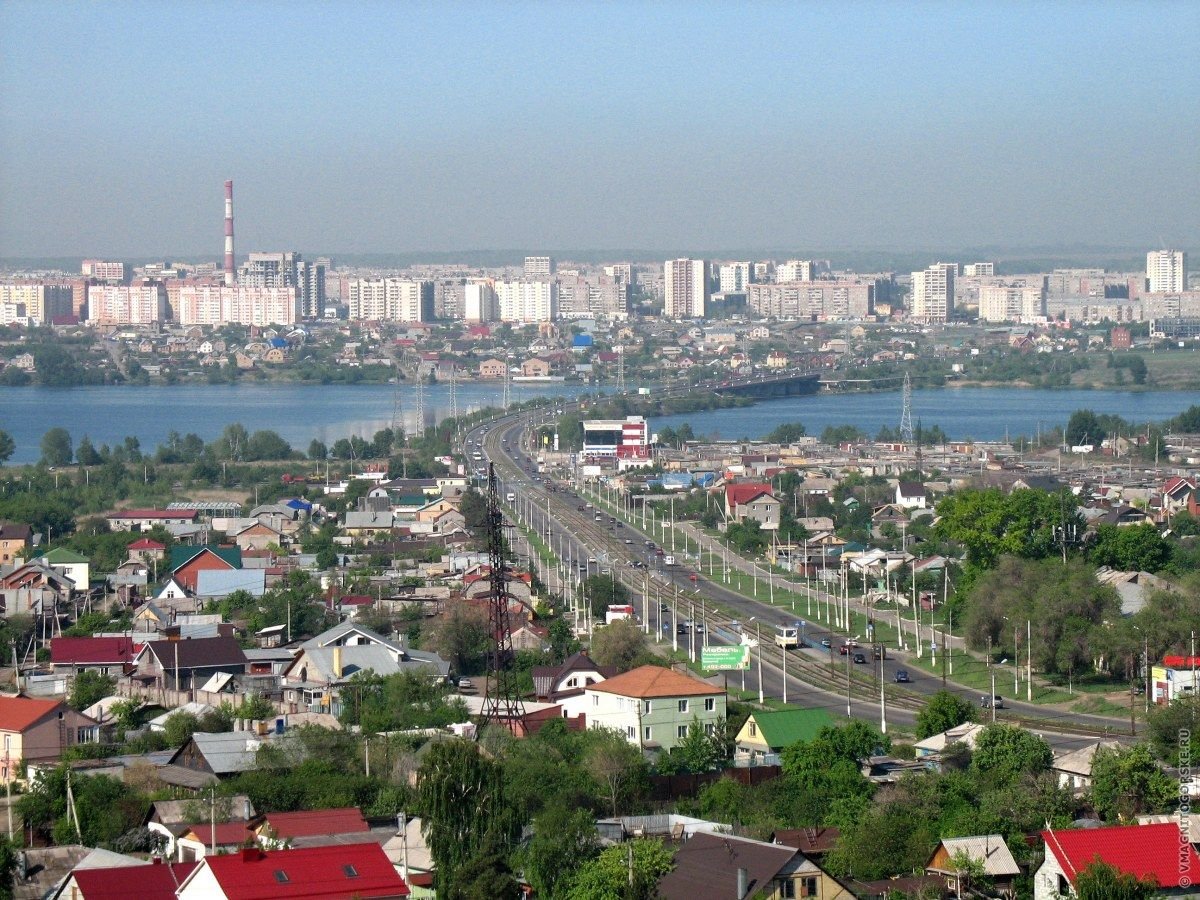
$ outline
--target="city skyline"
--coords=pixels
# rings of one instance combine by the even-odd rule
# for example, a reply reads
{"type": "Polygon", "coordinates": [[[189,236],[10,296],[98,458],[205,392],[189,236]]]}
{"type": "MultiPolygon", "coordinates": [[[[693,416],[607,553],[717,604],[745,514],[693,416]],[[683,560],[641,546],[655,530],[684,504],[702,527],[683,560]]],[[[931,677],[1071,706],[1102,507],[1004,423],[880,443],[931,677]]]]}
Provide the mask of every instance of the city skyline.
{"type": "Polygon", "coordinates": [[[504,5],[331,7],[263,2],[231,7],[197,2],[158,17],[151,6],[9,3],[0,7],[0,27],[13,39],[0,65],[0,257],[207,255],[220,261],[223,244],[221,182],[236,181],[239,261],[255,250],[301,249],[306,255],[446,252],[514,248],[554,254],[615,247],[715,256],[713,248],[851,248],[953,252],[966,247],[1177,247],[1193,251],[1200,242],[1200,123],[1177,113],[1195,102],[1200,75],[1161,50],[1200,24],[1197,7],[1182,3],[1024,6],[924,4],[776,5],[738,9],[711,4],[504,5]],[[86,34],[94,52],[62,52],[71,34],[86,34]],[[258,40],[287,15],[288,42],[258,40]]]}

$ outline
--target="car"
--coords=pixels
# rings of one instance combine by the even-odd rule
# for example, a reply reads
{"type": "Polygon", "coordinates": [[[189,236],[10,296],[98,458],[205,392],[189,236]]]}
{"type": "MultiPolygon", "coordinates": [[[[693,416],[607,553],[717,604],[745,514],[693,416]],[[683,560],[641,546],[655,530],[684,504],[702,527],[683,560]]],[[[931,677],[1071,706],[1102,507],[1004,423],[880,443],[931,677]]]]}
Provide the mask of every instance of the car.
{"type": "Polygon", "coordinates": [[[851,647],[856,648],[860,646],[858,641],[852,638],[847,640],[847,645],[851,647]]]}
{"type": "Polygon", "coordinates": [[[670,608],[668,604],[663,601],[660,605],[660,612],[668,612],[670,608]]]}
{"type": "Polygon", "coordinates": [[[825,638],[820,641],[822,647],[828,648],[832,648],[832,643],[829,638],[825,638]]]}
{"type": "Polygon", "coordinates": [[[980,698],[980,707],[986,709],[1001,709],[1005,708],[1002,696],[998,695],[989,696],[985,695],[980,698]]]}
{"type": "Polygon", "coordinates": [[[654,548],[655,546],[654,542],[651,540],[646,540],[643,544],[648,548],[654,548]]]}
{"type": "Polygon", "coordinates": [[[856,664],[865,664],[867,661],[866,655],[862,653],[855,653],[853,656],[853,662],[856,664]]]}
{"type": "Polygon", "coordinates": [[[730,629],[735,631],[740,632],[742,628],[742,625],[740,621],[736,619],[732,619],[729,624],[730,629]]]}
{"type": "MultiPolygon", "coordinates": [[[[617,521],[616,524],[617,527],[624,527],[624,523],[620,521],[617,521]]],[[[628,542],[632,543],[632,540],[628,542]]]]}
{"type": "Polygon", "coordinates": [[[634,542],[632,540],[627,538],[627,539],[624,540],[624,543],[628,545],[628,544],[632,544],[634,542]]]}
{"type": "Polygon", "coordinates": [[[849,652],[849,648],[847,644],[843,644],[839,646],[839,655],[847,655],[849,652]]]}
{"type": "Polygon", "coordinates": [[[458,689],[463,690],[468,690],[474,688],[473,682],[468,678],[458,678],[457,685],[458,689]]]}
{"type": "Polygon", "coordinates": [[[687,634],[689,631],[689,625],[685,622],[683,623],[678,623],[676,630],[678,634],[687,634]]]}
{"type": "Polygon", "coordinates": [[[586,507],[582,505],[578,505],[580,506],[577,506],[577,511],[581,512],[585,511],[586,507]]]}
{"type": "Polygon", "coordinates": [[[879,644],[873,646],[873,658],[877,660],[886,658],[886,648],[879,644]]]}
{"type": "Polygon", "coordinates": [[[908,671],[903,669],[896,670],[893,680],[897,683],[911,683],[911,680],[908,671]]]}

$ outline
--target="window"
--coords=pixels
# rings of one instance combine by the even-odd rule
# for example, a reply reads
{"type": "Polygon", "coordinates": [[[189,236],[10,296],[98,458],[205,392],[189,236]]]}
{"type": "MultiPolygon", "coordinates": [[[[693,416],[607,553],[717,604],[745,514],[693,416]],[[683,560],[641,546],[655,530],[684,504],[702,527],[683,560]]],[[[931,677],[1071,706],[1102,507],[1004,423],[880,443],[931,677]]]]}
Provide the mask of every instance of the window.
{"type": "Polygon", "coordinates": [[[644,714],[651,714],[651,701],[648,700],[644,702],[644,714]]]}
{"type": "Polygon", "coordinates": [[[749,735],[752,737],[757,736],[757,727],[755,721],[750,721],[749,726],[749,735]]]}
{"type": "Polygon", "coordinates": [[[592,694],[593,707],[598,707],[600,698],[598,694],[592,694]]]}
{"type": "Polygon", "coordinates": [[[681,726],[677,726],[677,737],[682,739],[687,737],[688,726],[684,725],[679,725],[681,726]]]}
{"type": "Polygon", "coordinates": [[[681,713],[687,713],[689,701],[687,700],[678,700],[678,711],[681,713]]]}
{"type": "Polygon", "coordinates": [[[626,732],[627,738],[632,739],[636,738],[636,732],[634,726],[626,726],[626,732]]]}
{"type": "Polygon", "coordinates": [[[801,879],[801,897],[815,897],[819,896],[818,883],[818,878],[810,876],[801,879]]]}
{"type": "Polygon", "coordinates": [[[784,900],[793,900],[796,896],[796,886],[794,881],[790,879],[781,879],[779,883],[779,889],[778,896],[784,900]]]}
{"type": "Polygon", "coordinates": [[[1067,878],[1062,874],[1058,874],[1057,879],[1058,880],[1057,893],[1063,896],[1069,896],[1072,890],[1071,886],[1067,878]]]}
{"type": "Polygon", "coordinates": [[[644,726],[644,740],[649,741],[652,739],[651,734],[651,726],[644,726]]]}
{"type": "Polygon", "coordinates": [[[273,874],[276,881],[281,884],[287,884],[290,880],[286,872],[282,870],[275,870],[273,874]]]}
{"type": "Polygon", "coordinates": [[[712,723],[706,723],[704,727],[706,735],[712,736],[715,732],[715,725],[712,723]]]}
{"type": "Polygon", "coordinates": [[[710,697],[705,699],[704,704],[704,708],[706,712],[710,712],[715,711],[715,698],[710,697]]]}
{"type": "Polygon", "coordinates": [[[343,867],[343,871],[348,878],[356,878],[359,874],[354,866],[350,864],[345,864],[343,867]]]}

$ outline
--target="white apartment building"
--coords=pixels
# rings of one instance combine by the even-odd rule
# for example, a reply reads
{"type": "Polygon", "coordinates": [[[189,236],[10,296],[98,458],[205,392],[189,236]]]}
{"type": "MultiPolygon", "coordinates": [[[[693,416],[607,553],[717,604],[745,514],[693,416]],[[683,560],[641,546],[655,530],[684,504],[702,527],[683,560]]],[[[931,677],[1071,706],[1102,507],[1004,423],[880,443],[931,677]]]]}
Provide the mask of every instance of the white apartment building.
{"type": "Polygon", "coordinates": [[[754,284],[748,285],[747,302],[749,309],[763,318],[818,320],[858,319],[873,315],[877,289],[876,281],[867,279],[841,279],[831,280],[754,284]]]}
{"type": "Polygon", "coordinates": [[[315,263],[304,261],[300,253],[287,251],[283,252],[251,252],[239,272],[238,283],[247,287],[296,288],[298,292],[301,317],[318,318],[323,316],[326,297],[325,285],[326,265],[321,262],[315,263]]]}
{"type": "Polygon", "coordinates": [[[411,322],[425,322],[433,319],[434,283],[430,281],[395,278],[375,278],[371,279],[352,279],[348,285],[348,317],[353,320],[411,322]]]}
{"type": "Polygon", "coordinates": [[[28,322],[44,323],[57,316],[71,315],[73,306],[73,289],[71,285],[40,282],[0,283],[0,322],[8,316],[7,325],[19,319],[24,319],[28,322]]]}
{"type": "Polygon", "coordinates": [[[1146,274],[1147,290],[1152,293],[1182,292],[1187,289],[1186,274],[1186,255],[1184,251],[1176,250],[1163,250],[1147,252],[1146,274]]]}
{"type": "Polygon", "coordinates": [[[108,281],[122,281],[125,276],[125,263],[99,260],[95,259],[87,259],[82,261],[81,272],[83,276],[108,281]]]}
{"type": "Polygon", "coordinates": [[[962,273],[964,277],[991,277],[995,274],[993,262],[978,262],[980,263],[968,264],[964,264],[962,273]]]}
{"type": "Polygon", "coordinates": [[[555,263],[552,257],[546,256],[527,256],[524,260],[524,276],[527,278],[548,278],[555,273],[555,263]]]}
{"type": "Polygon", "coordinates": [[[912,273],[912,291],[910,305],[910,319],[928,323],[945,323],[953,313],[954,303],[954,282],[958,264],[935,263],[926,269],[912,273]]]}
{"type": "Polygon", "coordinates": [[[751,262],[734,262],[721,264],[718,269],[719,281],[719,290],[723,293],[744,293],[751,282],[751,262]]]}
{"type": "Polygon", "coordinates": [[[800,260],[792,259],[776,267],[775,281],[779,283],[800,282],[808,282],[813,280],[814,265],[812,260],[800,260]]]}
{"type": "Polygon", "coordinates": [[[488,281],[475,281],[464,284],[464,321],[483,323],[494,321],[497,317],[496,295],[492,282],[488,281]]]}
{"type": "Polygon", "coordinates": [[[706,260],[681,258],[666,261],[664,265],[664,316],[668,318],[706,318],[710,291],[707,273],[708,267],[706,260]]]}
{"type": "Polygon", "coordinates": [[[184,285],[179,288],[175,318],[183,325],[219,325],[228,323],[259,326],[295,324],[299,316],[299,293],[296,287],[251,287],[239,284],[235,286],[215,285],[184,285]]]}
{"type": "Polygon", "coordinates": [[[494,285],[498,308],[499,320],[507,322],[529,323],[555,320],[558,315],[558,287],[556,282],[546,280],[523,279],[511,281],[497,281],[494,285]]]}
{"type": "Polygon", "coordinates": [[[1041,288],[1033,287],[1001,285],[981,285],[979,289],[979,317],[982,322],[1027,322],[1046,315],[1046,300],[1045,293],[1041,288]]]}
{"type": "Polygon", "coordinates": [[[632,264],[628,263],[617,263],[603,266],[603,271],[606,276],[610,278],[621,280],[627,285],[633,284],[634,278],[634,274],[632,264]]]}
{"type": "Polygon", "coordinates": [[[89,285],[87,289],[88,322],[100,325],[130,325],[158,323],[166,318],[167,298],[165,287],[158,283],[142,285],[89,285]]]}

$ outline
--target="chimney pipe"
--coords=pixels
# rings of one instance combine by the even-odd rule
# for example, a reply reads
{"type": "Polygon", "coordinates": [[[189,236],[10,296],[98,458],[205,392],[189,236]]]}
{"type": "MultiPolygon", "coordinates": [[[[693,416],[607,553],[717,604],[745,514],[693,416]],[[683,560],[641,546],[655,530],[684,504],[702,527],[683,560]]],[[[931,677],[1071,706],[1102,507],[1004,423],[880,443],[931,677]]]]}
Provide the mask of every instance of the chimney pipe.
{"type": "Polygon", "coordinates": [[[737,896],[736,900],[744,900],[749,890],[748,881],[748,870],[745,868],[737,868],[737,896]]]}
{"type": "Polygon", "coordinates": [[[224,282],[226,286],[234,287],[235,281],[234,239],[233,208],[233,181],[227,179],[224,183],[225,195],[225,228],[224,251],[224,282]]]}

